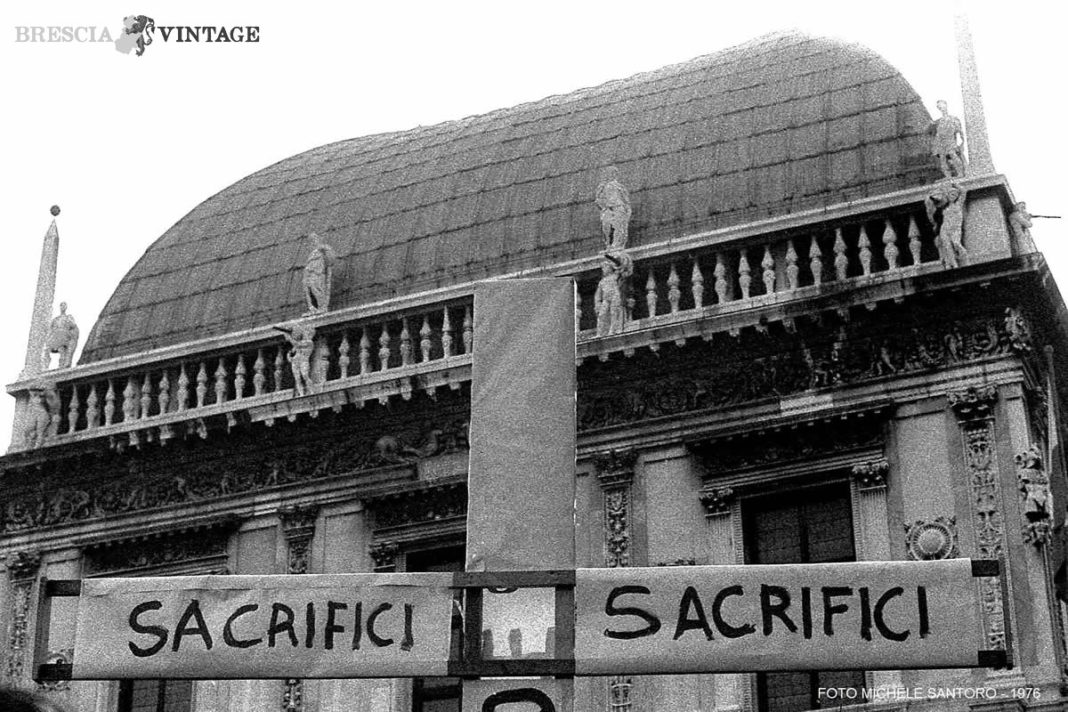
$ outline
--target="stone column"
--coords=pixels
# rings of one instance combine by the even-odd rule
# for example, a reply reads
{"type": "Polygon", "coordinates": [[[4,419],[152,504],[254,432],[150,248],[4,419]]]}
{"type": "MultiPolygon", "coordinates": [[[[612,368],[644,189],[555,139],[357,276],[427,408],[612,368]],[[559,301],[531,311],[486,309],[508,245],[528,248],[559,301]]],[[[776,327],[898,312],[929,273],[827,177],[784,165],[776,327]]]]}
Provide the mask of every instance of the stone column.
{"type": "Polygon", "coordinates": [[[14,686],[23,686],[28,684],[29,675],[28,662],[33,650],[33,638],[30,625],[33,617],[33,593],[35,580],[41,563],[41,555],[37,552],[17,552],[7,556],[5,563],[9,579],[11,593],[8,638],[8,654],[5,672],[7,684],[14,686]]]}
{"type": "MultiPolygon", "coordinates": [[[[730,565],[740,563],[738,553],[741,548],[741,541],[736,539],[735,532],[740,530],[740,512],[734,492],[731,488],[723,487],[705,486],[700,492],[699,496],[706,513],[706,525],[709,559],[709,565],[730,565]]],[[[742,709],[744,704],[745,676],[737,674],[721,674],[715,676],[715,709],[719,712],[732,712],[742,709]]]]}
{"type": "MultiPolygon", "coordinates": [[[[315,530],[318,508],[313,506],[288,506],[279,509],[279,515],[286,542],[287,561],[286,574],[309,574],[311,545],[315,530]]],[[[285,681],[282,693],[281,708],[284,712],[304,712],[304,688],[303,681],[299,679],[289,679],[285,681]]]]}
{"type": "MultiPolygon", "coordinates": [[[[605,566],[610,568],[630,566],[631,525],[630,518],[630,506],[635,463],[638,455],[635,451],[616,451],[595,458],[597,477],[603,494],[604,528],[604,554],[605,566]]],[[[634,683],[632,677],[619,675],[608,678],[607,701],[607,712],[632,712],[631,694],[634,683]]]]}

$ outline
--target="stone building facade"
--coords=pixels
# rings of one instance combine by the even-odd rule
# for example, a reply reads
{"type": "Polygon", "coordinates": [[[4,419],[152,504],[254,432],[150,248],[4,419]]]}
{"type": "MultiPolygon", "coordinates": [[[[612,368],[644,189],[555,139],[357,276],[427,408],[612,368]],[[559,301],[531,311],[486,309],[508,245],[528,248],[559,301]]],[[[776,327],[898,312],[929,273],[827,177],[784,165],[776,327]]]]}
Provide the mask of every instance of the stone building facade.
{"type": "MultiPolygon", "coordinates": [[[[903,76],[866,49],[785,33],[628,79],[460,121],[332,144],[280,161],[204,201],[154,243],[123,279],[88,337],[77,365],[50,370],[34,366],[7,389],[19,404],[11,449],[0,461],[0,631],[7,639],[0,677],[29,686],[40,579],[157,575],[451,570],[463,567],[469,408],[475,281],[512,276],[572,275],[578,283],[577,556],[583,567],[1005,557],[1008,599],[995,579],[979,579],[985,636],[991,648],[1013,647],[1013,670],[865,671],[607,678],[576,681],[576,709],[626,712],[657,709],[784,712],[843,704],[817,694],[819,689],[996,688],[1000,698],[912,701],[925,709],[1063,708],[1065,641],[1048,502],[1050,427],[1062,395],[1047,388],[1053,370],[1065,371],[1065,309],[1005,179],[994,172],[983,136],[969,136],[967,168],[932,154],[931,117],[903,76]]],[[[317,712],[457,709],[455,680],[60,682],[39,685],[78,712],[307,710],[317,712]]],[[[57,599],[48,647],[50,661],[71,660],[73,610],[57,599]]]]}

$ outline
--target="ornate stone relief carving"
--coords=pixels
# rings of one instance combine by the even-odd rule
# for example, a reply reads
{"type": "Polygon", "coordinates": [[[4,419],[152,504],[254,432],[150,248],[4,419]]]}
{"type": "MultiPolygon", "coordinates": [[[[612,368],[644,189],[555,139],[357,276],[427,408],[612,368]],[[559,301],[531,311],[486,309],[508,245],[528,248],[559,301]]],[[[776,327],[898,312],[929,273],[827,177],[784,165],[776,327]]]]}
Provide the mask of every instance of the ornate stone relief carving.
{"type": "Polygon", "coordinates": [[[187,563],[218,559],[220,569],[225,569],[225,559],[231,527],[227,526],[186,533],[175,533],[138,541],[123,541],[91,547],[85,551],[84,565],[88,574],[168,567],[187,563]]]}
{"type": "Polygon", "coordinates": [[[396,559],[399,552],[399,547],[396,543],[385,541],[383,542],[376,542],[369,547],[369,552],[373,562],[373,567],[375,572],[391,572],[396,570],[396,559]]]}
{"type": "Polygon", "coordinates": [[[691,363],[679,356],[679,368],[671,370],[662,353],[656,373],[650,374],[639,358],[613,369],[612,377],[579,390],[579,423],[581,431],[691,412],[720,409],[770,397],[783,397],[825,387],[859,384],[891,374],[927,373],[942,368],[1017,352],[1021,330],[1018,322],[1009,331],[1004,316],[998,315],[938,323],[915,322],[919,325],[901,333],[860,335],[861,325],[852,328],[852,335],[836,329],[818,339],[792,334],[761,337],[759,345],[740,339],[739,344],[727,344],[714,360],[691,363]]]}
{"type": "Polygon", "coordinates": [[[1044,469],[1042,453],[1033,445],[1015,456],[1018,484],[1022,496],[1024,521],[1021,527],[1024,541],[1037,547],[1050,543],[1052,536],[1052,527],[1049,477],[1044,469]]]}
{"type": "Polygon", "coordinates": [[[883,459],[879,459],[868,462],[860,463],[852,467],[852,475],[857,484],[858,488],[862,490],[884,488],[887,486],[887,481],[889,473],[889,464],[887,460],[883,459]]]}
{"type": "Polygon", "coordinates": [[[906,548],[910,559],[917,560],[935,560],[955,558],[959,556],[958,541],[955,517],[938,517],[931,521],[918,520],[911,524],[905,524],[906,538],[906,548]]]}
{"type": "Polygon", "coordinates": [[[735,495],[734,489],[728,487],[718,488],[705,486],[699,491],[699,497],[702,504],[705,508],[707,517],[724,516],[730,515],[735,495]]]}
{"type": "Polygon", "coordinates": [[[374,527],[377,530],[396,527],[417,525],[466,516],[467,507],[467,491],[465,483],[458,483],[424,489],[404,492],[367,500],[368,506],[373,511],[374,527]]]}
{"type": "Polygon", "coordinates": [[[32,592],[35,579],[41,563],[41,555],[37,552],[17,552],[4,559],[11,585],[10,632],[6,672],[8,681],[14,684],[22,684],[25,661],[29,648],[28,625],[31,612],[32,592]]]}
{"type": "MultiPolygon", "coordinates": [[[[985,385],[949,393],[949,403],[960,419],[965,464],[972,506],[972,520],[976,544],[975,559],[998,559],[1004,550],[1004,524],[998,480],[996,443],[993,410],[997,397],[996,386],[985,385]]],[[[992,647],[1004,649],[1005,645],[1005,626],[1002,596],[999,581],[992,577],[979,578],[987,640],[992,647]]]]}
{"type": "Polygon", "coordinates": [[[279,510],[280,521],[287,544],[287,574],[304,574],[309,572],[309,566],[310,545],[314,535],[316,521],[318,514],[318,508],[314,506],[302,505],[290,505],[279,510]]]}
{"type": "Polygon", "coordinates": [[[239,457],[222,460],[191,460],[182,464],[180,474],[153,477],[143,472],[140,459],[124,459],[121,466],[128,470],[127,476],[81,487],[52,487],[10,496],[0,507],[0,533],[9,533],[28,529],[176,505],[342,475],[348,476],[377,468],[410,465],[425,457],[467,449],[467,420],[458,418],[444,424],[372,438],[359,439],[339,438],[337,443],[327,446],[320,442],[297,445],[282,451],[248,452],[239,457]]]}

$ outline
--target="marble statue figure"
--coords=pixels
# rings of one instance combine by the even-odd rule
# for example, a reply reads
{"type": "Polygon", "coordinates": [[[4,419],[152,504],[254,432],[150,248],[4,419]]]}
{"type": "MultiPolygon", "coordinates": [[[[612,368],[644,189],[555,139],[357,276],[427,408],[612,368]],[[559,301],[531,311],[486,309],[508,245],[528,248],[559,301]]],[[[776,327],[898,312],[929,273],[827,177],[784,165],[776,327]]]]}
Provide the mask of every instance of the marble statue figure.
{"type": "Polygon", "coordinates": [[[80,333],[77,325],[73,317],[67,313],[67,303],[63,301],[60,305],[60,313],[51,322],[47,337],[46,343],[49,353],[59,353],[58,368],[67,368],[71,366],[73,357],[78,341],[80,333]]]}
{"type": "Polygon", "coordinates": [[[606,249],[621,250],[626,247],[629,224],[632,212],[628,190],[621,184],[619,170],[614,166],[609,166],[602,170],[601,178],[596,190],[595,200],[601,211],[601,225],[606,249]]]}
{"type": "Polygon", "coordinates": [[[335,255],[334,249],[315,233],[311,233],[313,247],[308,257],[303,274],[303,283],[309,313],[319,313],[329,310],[335,255]]]}

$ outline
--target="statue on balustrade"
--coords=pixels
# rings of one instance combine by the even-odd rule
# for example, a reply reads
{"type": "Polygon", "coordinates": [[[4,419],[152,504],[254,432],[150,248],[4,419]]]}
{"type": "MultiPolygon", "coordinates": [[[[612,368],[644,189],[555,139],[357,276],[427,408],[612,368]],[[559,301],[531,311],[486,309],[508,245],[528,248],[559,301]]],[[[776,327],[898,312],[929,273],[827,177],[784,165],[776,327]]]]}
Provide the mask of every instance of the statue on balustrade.
{"type": "Polygon", "coordinates": [[[28,450],[40,447],[51,437],[58,434],[60,399],[53,385],[39,382],[29,387],[29,400],[23,427],[23,444],[28,450]]]}
{"type": "Polygon", "coordinates": [[[959,267],[967,256],[967,252],[962,243],[962,236],[965,200],[966,194],[959,184],[953,181],[942,181],[925,200],[927,216],[936,234],[935,242],[943,266],[948,269],[959,267]]]}
{"type": "Polygon", "coordinates": [[[594,296],[594,302],[597,319],[597,335],[602,336],[621,333],[625,327],[627,299],[626,294],[628,285],[627,281],[633,272],[633,263],[631,257],[623,250],[604,252],[602,266],[602,275],[594,296]]]}
{"type": "Polygon", "coordinates": [[[80,335],[78,327],[73,317],[67,313],[67,303],[63,301],[60,305],[60,313],[52,321],[47,335],[46,344],[49,353],[59,354],[58,368],[67,368],[71,366],[73,357],[80,335]]]}
{"type": "Polygon", "coordinates": [[[931,152],[938,162],[940,170],[946,178],[957,178],[965,176],[966,168],[964,156],[964,136],[960,119],[949,114],[947,103],[943,100],[939,100],[936,105],[942,115],[930,125],[928,132],[931,137],[931,152]]]}
{"type": "Polygon", "coordinates": [[[1021,201],[1015,204],[1013,210],[1009,216],[1009,222],[1012,232],[1018,243],[1029,244],[1031,240],[1032,215],[1028,211],[1025,202],[1021,201]]]}
{"type": "Polygon", "coordinates": [[[297,396],[304,396],[315,390],[316,383],[311,374],[311,361],[315,346],[314,340],[315,328],[296,321],[289,325],[276,325],[272,328],[283,333],[290,346],[288,357],[294,381],[294,389],[297,396]]]}
{"type": "Polygon", "coordinates": [[[629,193],[620,181],[620,172],[616,166],[610,166],[602,169],[601,178],[595,193],[595,202],[601,210],[601,225],[606,250],[623,250],[627,244],[629,223],[632,212],[629,193]]]}
{"type": "Polygon", "coordinates": [[[310,234],[313,243],[313,247],[305,266],[303,276],[303,284],[309,313],[319,313],[327,311],[329,307],[332,286],[333,264],[336,258],[333,248],[314,232],[310,234]]]}

